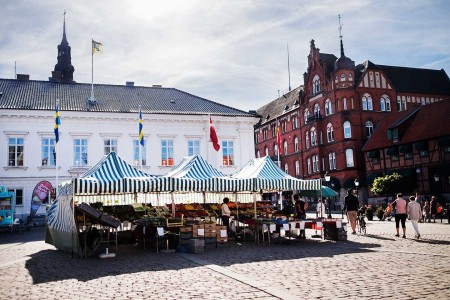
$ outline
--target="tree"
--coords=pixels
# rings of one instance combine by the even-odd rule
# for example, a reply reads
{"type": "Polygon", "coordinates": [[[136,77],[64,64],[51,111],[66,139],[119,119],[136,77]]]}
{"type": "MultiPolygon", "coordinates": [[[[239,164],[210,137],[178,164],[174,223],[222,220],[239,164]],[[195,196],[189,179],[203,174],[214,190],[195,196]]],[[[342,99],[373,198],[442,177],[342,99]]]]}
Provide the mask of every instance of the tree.
{"type": "Polygon", "coordinates": [[[412,193],[416,191],[418,184],[416,180],[411,180],[411,178],[402,176],[397,173],[393,173],[392,175],[387,175],[383,177],[379,177],[375,179],[371,189],[372,192],[378,195],[387,195],[385,196],[393,195],[395,199],[395,194],[400,192],[405,193],[412,193]]]}

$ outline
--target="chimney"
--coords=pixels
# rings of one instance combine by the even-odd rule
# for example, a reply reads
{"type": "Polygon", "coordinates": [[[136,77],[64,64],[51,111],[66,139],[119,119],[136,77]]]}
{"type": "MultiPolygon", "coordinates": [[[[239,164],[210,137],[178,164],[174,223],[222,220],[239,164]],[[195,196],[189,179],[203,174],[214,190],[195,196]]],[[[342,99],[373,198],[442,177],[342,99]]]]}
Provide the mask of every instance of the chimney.
{"type": "Polygon", "coordinates": [[[17,80],[28,81],[29,81],[29,76],[30,78],[29,74],[17,74],[17,80]]]}
{"type": "Polygon", "coordinates": [[[152,87],[157,88],[162,88],[162,85],[152,85],[152,87]]]}
{"type": "Polygon", "coordinates": [[[128,81],[126,81],[126,87],[134,87],[134,82],[128,81]]]}

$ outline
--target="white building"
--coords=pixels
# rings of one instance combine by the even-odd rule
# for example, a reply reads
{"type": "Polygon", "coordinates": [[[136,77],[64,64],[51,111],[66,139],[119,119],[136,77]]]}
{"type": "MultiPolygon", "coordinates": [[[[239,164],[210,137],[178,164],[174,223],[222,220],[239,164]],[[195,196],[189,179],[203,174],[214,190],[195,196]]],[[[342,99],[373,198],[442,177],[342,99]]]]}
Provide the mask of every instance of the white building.
{"type": "Polygon", "coordinates": [[[18,79],[0,79],[0,184],[17,193],[16,217],[24,219],[30,214],[31,200],[34,188],[43,179],[54,185],[80,175],[96,164],[106,154],[113,150],[125,160],[151,175],[161,175],[166,173],[185,156],[199,154],[215,167],[225,174],[235,173],[254,156],[254,145],[253,126],[258,120],[255,115],[201,98],[173,88],[136,86],[128,81],[126,85],[94,85],[95,101],[91,101],[91,85],[76,83],[72,80],[74,71],[70,58],[70,47],[67,42],[64,28],[62,41],[58,48],[58,62],[49,81],[33,81],[18,75],[18,79]],[[138,128],[139,107],[142,111],[145,146],[142,152],[142,167],[140,161],[138,128]],[[221,148],[216,153],[209,140],[209,119],[211,115],[221,148]],[[57,99],[59,103],[59,113],[61,121],[59,128],[59,142],[55,144],[54,124],[57,99]],[[55,163],[55,153],[57,153],[57,169],[55,163]]]}

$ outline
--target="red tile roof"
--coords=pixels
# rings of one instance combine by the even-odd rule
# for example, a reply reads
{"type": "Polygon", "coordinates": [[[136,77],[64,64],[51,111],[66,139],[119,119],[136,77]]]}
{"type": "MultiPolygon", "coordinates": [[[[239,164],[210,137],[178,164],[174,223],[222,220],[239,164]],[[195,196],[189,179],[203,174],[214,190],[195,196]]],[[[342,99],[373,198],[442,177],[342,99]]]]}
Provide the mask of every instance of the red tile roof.
{"type": "Polygon", "coordinates": [[[439,138],[439,137],[450,136],[450,100],[444,100],[419,107],[421,108],[414,114],[410,114],[411,110],[388,114],[379,121],[370,139],[367,141],[362,150],[367,151],[378,149],[386,148],[392,145],[391,141],[387,137],[387,129],[396,124],[396,122],[400,126],[408,126],[403,135],[404,136],[399,136],[399,141],[396,145],[408,144],[420,141],[439,138]],[[403,123],[398,121],[403,118],[406,118],[403,123]]]}

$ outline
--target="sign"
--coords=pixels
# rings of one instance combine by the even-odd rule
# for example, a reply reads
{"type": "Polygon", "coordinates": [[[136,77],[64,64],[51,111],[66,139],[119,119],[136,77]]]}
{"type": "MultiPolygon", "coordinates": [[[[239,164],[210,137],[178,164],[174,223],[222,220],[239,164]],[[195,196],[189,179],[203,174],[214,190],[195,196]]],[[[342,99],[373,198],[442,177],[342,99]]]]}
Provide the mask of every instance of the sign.
{"type": "Polygon", "coordinates": [[[34,189],[32,196],[30,212],[30,220],[32,220],[38,210],[41,206],[41,204],[48,204],[48,197],[53,188],[51,183],[47,181],[42,181],[38,183],[34,189]]]}

